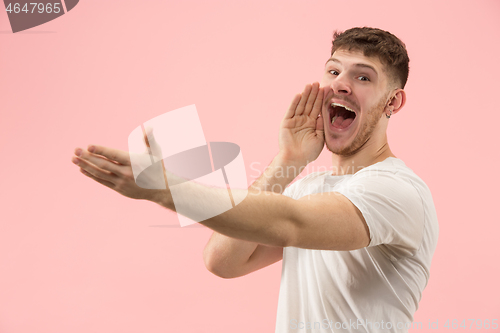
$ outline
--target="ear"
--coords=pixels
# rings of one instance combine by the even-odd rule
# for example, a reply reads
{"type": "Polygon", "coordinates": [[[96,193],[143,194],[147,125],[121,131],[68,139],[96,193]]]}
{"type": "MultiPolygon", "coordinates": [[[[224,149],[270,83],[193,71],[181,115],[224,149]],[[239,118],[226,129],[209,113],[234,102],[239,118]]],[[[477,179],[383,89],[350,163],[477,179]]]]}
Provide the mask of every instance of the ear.
{"type": "Polygon", "coordinates": [[[391,93],[391,97],[387,104],[386,109],[385,111],[390,112],[388,111],[392,110],[392,114],[396,114],[405,104],[406,100],[406,94],[404,90],[402,89],[396,89],[391,93]]]}

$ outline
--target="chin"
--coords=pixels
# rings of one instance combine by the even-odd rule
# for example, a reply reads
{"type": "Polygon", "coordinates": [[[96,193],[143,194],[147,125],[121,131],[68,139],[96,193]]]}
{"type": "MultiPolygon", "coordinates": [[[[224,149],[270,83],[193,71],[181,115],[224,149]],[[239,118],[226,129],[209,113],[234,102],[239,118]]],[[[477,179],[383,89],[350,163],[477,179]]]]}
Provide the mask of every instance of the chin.
{"type": "Polygon", "coordinates": [[[327,149],[332,153],[336,155],[345,157],[349,157],[353,155],[358,151],[356,150],[355,150],[350,147],[344,147],[335,149],[331,149],[327,144],[327,149]]]}
{"type": "Polygon", "coordinates": [[[341,156],[345,156],[346,157],[351,156],[357,152],[359,148],[354,146],[356,140],[357,132],[350,134],[355,136],[354,138],[350,137],[346,137],[342,135],[338,135],[340,136],[336,138],[331,134],[326,131],[324,132],[325,138],[325,145],[328,150],[334,154],[341,156]]]}
{"type": "MultiPolygon", "coordinates": [[[[325,144],[327,149],[334,154],[341,156],[345,156],[346,157],[351,156],[356,153],[357,149],[353,146],[352,142],[349,142],[345,144],[339,144],[339,142],[329,143],[327,139],[325,144]]],[[[330,138],[331,141],[337,141],[336,139],[330,138]]]]}

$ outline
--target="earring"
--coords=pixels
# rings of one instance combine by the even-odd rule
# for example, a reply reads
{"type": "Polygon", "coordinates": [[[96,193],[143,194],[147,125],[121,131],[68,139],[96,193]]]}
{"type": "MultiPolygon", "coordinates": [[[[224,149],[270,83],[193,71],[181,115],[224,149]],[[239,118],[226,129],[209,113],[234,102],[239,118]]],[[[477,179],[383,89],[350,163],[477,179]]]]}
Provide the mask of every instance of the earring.
{"type": "Polygon", "coordinates": [[[388,116],[386,113],[386,118],[389,119],[390,118],[392,114],[392,110],[390,110],[390,114],[388,116]]]}

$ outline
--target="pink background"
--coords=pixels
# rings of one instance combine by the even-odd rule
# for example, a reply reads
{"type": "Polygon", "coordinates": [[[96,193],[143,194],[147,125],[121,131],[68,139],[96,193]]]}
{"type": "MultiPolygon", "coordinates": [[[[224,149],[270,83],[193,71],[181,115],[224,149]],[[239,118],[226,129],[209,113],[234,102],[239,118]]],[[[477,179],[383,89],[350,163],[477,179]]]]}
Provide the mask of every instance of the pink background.
{"type": "MultiPolygon", "coordinates": [[[[294,94],[301,91],[305,84],[321,79],[324,62],[329,58],[332,30],[360,26],[374,26],[391,31],[407,43],[411,65],[406,107],[391,119],[388,133],[391,150],[427,182],[433,194],[440,223],[440,237],[428,284],[414,320],[424,323],[439,320],[440,331],[446,319],[499,319],[498,222],[498,120],[500,5],[499,1],[271,1],[100,1],[82,0],[69,14],[25,32],[12,34],[3,5],[0,14],[0,107],[2,128],[0,136],[2,182],[0,196],[0,333],[133,332],[274,332],[281,263],[242,278],[227,281],[211,275],[204,267],[201,253],[212,231],[203,227],[179,228],[176,215],[152,203],[130,200],[83,176],[71,162],[74,148],[93,143],[126,150],[128,135],[136,126],[162,113],[196,103],[207,141],[230,141],[241,145],[249,181],[257,177],[278,151],[278,125],[294,94]]],[[[331,164],[326,150],[310,169],[331,164]]]]}

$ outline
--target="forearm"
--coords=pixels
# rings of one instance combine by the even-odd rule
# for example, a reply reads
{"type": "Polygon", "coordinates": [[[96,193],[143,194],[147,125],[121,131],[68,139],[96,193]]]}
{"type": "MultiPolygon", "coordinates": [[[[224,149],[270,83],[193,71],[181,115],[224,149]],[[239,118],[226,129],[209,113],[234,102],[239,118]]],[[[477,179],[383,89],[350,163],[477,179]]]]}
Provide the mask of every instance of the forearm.
{"type": "MultiPolygon", "coordinates": [[[[260,191],[250,191],[245,199],[239,204],[233,208],[223,213],[200,222],[202,224],[217,232],[229,237],[272,246],[278,246],[282,247],[286,246],[294,219],[294,200],[276,193],[260,191]]],[[[217,196],[211,188],[206,193],[212,197],[217,196]]],[[[199,205],[196,209],[202,209],[199,205]]]]}
{"type": "MultiPolygon", "coordinates": [[[[282,194],[286,187],[297,177],[299,173],[303,171],[304,166],[284,160],[280,155],[277,155],[256,181],[249,187],[250,195],[256,195],[265,192],[270,192],[278,194],[282,194]]],[[[228,246],[238,246],[240,239],[236,239],[223,235],[216,231],[213,233],[222,236],[215,238],[220,242],[226,241],[228,246]]],[[[250,256],[253,251],[257,247],[258,243],[241,242],[242,246],[249,251],[247,258],[250,256]]],[[[212,220],[207,222],[211,225],[206,226],[214,225],[212,223],[217,223],[217,219],[212,220]]],[[[258,203],[247,202],[250,206],[254,205],[258,205],[258,203]]],[[[268,193],[264,193],[271,196],[274,194],[268,193]]],[[[259,218],[257,215],[255,218],[259,218]]],[[[266,216],[262,216],[264,219],[266,216]]]]}
{"type": "Polygon", "coordinates": [[[250,188],[259,191],[267,191],[281,194],[284,190],[303,170],[305,166],[286,161],[278,155],[273,160],[260,177],[252,184],[250,188]]]}
{"type": "MultiPolygon", "coordinates": [[[[208,227],[213,230],[230,237],[269,245],[282,246],[286,238],[285,231],[292,220],[294,200],[276,193],[252,190],[248,190],[248,195],[237,205],[228,210],[224,211],[225,206],[224,202],[227,201],[227,189],[213,188],[192,182],[184,187],[182,195],[176,195],[175,202],[167,200],[167,196],[162,196],[160,204],[169,209],[177,212],[208,227]],[[214,216],[209,218],[203,216],[214,216]],[[216,213],[222,211],[224,213],[216,213]]],[[[233,197],[241,197],[246,194],[246,190],[232,190],[233,197]]]]}
{"type": "MultiPolygon", "coordinates": [[[[277,209],[285,207],[275,194],[282,194],[285,189],[303,170],[305,166],[286,161],[279,155],[277,155],[256,181],[249,188],[249,196],[254,196],[258,194],[259,198],[248,200],[245,202],[246,206],[240,207],[240,211],[233,212],[236,218],[244,218],[239,215],[248,213],[251,215],[246,215],[251,219],[270,222],[274,220],[279,220],[284,212],[280,212],[274,219],[271,214],[277,209]],[[269,196],[272,202],[266,202],[259,206],[259,201],[266,200],[261,194],[269,196]],[[277,201],[273,204],[273,200],[277,201]]],[[[240,235],[237,224],[229,225],[222,216],[220,219],[215,218],[208,220],[203,224],[215,230],[220,230],[224,235],[217,231],[214,231],[214,235],[218,235],[221,237],[211,237],[220,244],[225,241],[225,245],[235,249],[241,244],[246,253],[245,257],[248,259],[259,243],[240,242],[241,239],[246,239],[246,235],[240,235]],[[228,232],[239,238],[238,240],[227,236],[228,232]],[[218,220],[222,220],[219,227],[217,224],[218,220]]],[[[247,227],[252,225],[250,221],[242,221],[247,227]]],[[[257,239],[262,237],[256,234],[257,239]]]]}
{"type": "Polygon", "coordinates": [[[230,276],[233,277],[247,274],[245,267],[253,253],[254,253],[259,244],[258,243],[246,241],[229,237],[215,231],[214,231],[204,249],[203,254],[204,263],[208,270],[217,275],[226,277],[230,276]]]}
{"type": "MultiPolygon", "coordinates": [[[[247,273],[245,266],[258,247],[259,243],[247,241],[230,237],[214,231],[205,248],[203,255],[205,264],[210,271],[220,276],[224,275],[229,276],[240,276],[247,273]]],[[[282,193],[285,188],[295,177],[293,176],[295,168],[288,173],[291,177],[285,177],[281,171],[291,165],[286,166],[278,155],[271,163],[257,180],[250,186],[251,190],[270,191],[277,193],[282,193]]]]}
{"type": "MultiPolygon", "coordinates": [[[[175,204],[168,193],[156,201],[163,206],[179,213],[203,224],[215,231],[226,236],[258,243],[278,246],[282,246],[284,225],[290,222],[290,215],[293,211],[293,200],[280,194],[297,173],[291,169],[286,170],[287,166],[280,164],[280,160],[276,158],[257,181],[249,188],[247,197],[240,203],[231,209],[224,211],[219,208],[227,196],[227,189],[213,188],[190,182],[189,186],[185,186],[182,195],[175,195],[175,204]],[[202,218],[202,215],[210,211],[216,212],[220,211],[224,212],[207,219],[202,218]],[[262,188],[271,189],[276,192],[262,191],[262,188]]],[[[232,190],[233,197],[240,197],[246,194],[244,190],[232,190]]]]}

